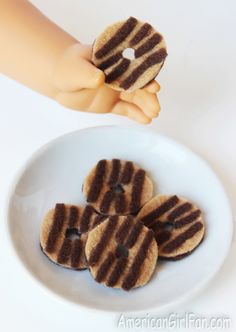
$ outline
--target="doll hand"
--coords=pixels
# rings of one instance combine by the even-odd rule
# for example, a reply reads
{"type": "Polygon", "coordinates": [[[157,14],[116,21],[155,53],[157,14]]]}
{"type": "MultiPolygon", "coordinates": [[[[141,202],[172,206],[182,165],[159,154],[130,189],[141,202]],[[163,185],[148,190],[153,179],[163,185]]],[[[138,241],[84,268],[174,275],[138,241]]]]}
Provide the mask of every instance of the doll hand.
{"type": "Polygon", "coordinates": [[[108,85],[104,83],[105,79],[104,73],[93,65],[90,61],[91,57],[92,47],[80,44],[75,44],[67,49],[63,54],[57,63],[55,71],[53,75],[53,83],[57,90],[55,98],[59,103],[71,109],[89,112],[100,113],[112,113],[126,116],[141,123],[150,123],[153,118],[157,116],[160,110],[160,106],[156,94],[161,89],[156,81],[152,81],[142,89],[139,89],[133,92],[121,92],[111,89],[108,85]]]}

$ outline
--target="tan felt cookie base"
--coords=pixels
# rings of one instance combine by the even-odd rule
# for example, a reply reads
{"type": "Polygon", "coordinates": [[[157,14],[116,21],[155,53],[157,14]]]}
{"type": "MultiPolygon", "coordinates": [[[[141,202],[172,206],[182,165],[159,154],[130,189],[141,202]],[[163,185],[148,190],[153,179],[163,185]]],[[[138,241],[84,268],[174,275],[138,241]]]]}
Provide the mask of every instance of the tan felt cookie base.
{"type": "MultiPolygon", "coordinates": [[[[101,208],[102,202],[107,192],[110,191],[111,187],[109,184],[109,179],[112,172],[113,164],[111,160],[106,160],[106,170],[103,181],[102,187],[100,193],[98,197],[95,201],[87,201],[100,213],[107,215],[126,215],[134,213],[138,211],[146,202],[150,200],[153,194],[153,185],[151,179],[145,174],[143,185],[140,191],[140,203],[138,207],[135,211],[131,209],[131,204],[133,185],[134,178],[138,171],[142,169],[133,163],[133,174],[129,182],[125,184],[120,181],[127,161],[120,160],[120,167],[117,184],[121,184],[124,191],[121,195],[124,197],[126,206],[124,210],[120,212],[116,212],[116,203],[117,195],[115,195],[107,211],[103,211],[101,208]]],[[[92,186],[95,177],[97,164],[90,172],[86,178],[83,185],[83,194],[87,200],[88,200],[89,192],[92,186]]]]}
{"type": "MultiPolygon", "coordinates": [[[[105,29],[103,33],[94,41],[93,48],[92,61],[99,69],[99,66],[112,56],[120,52],[122,53],[125,49],[130,48],[137,50],[151,38],[154,34],[158,34],[161,38],[160,42],[155,45],[149,50],[140,57],[136,57],[132,60],[128,67],[122,75],[118,77],[113,81],[109,82],[108,85],[114,89],[120,91],[126,90],[131,92],[135,90],[143,87],[156,77],[161,69],[164,63],[166,55],[166,44],[164,39],[162,35],[156,31],[152,26],[147,35],[136,44],[132,46],[130,42],[133,38],[142,27],[145,23],[138,20],[135,27],[131,33],[118,45],[107,54],[101,58],[98,59],[96,56],[96,52],[102,48],[117,32],[122,26],[126,21],[121,21],[111,25],[105,29]],[[151,66],[145,70],[131,86],[127,88],[123,88],[121,85],[127,77],[151,55],[162,50],[164,51],[163,60],[151,66]]],[[[123,61],[124,57],[122,57],[113,64],[104,70],[105,75],[108,77],[115,69],[123,61]]]]}
{"type": "MultiPolygon", "coordinates": [[[[163,259],[179,259],[186,256],[188,254],[192,253],[195,248],[202,242],[205,232],[205,223],[201,212],[195,204],[191,203],[186,199],[178,196],[178,203],[156,219],[154,217],[150,226],[146,225],[154,230],[157,239],[158,238],[157,233],[161,231],[157,226],[158,221],[163,224],[169,221],[171,224],[171,220],[168,220],[168,215],[170,215],[173,210],[186,203],[191,204],[191,208],[187,211],[181,214],[173,223],[174,224],[191,213],[195,211],[199,211],[199,215],[192,221],[181,227],[177,228],[172,228],[168,229],[168,224],[166,230],[170,232],[170,236],[167,241],[158,244],[159,248],[159,257],[163,259]],[[165,246],[180,235],[185,232],[191,227],[192,227],[196,224],[200,225],[199,230],[192,236],[170,252],[169,253],[164,251],[165,246]]],[[[168,200],[172,196],[162,195],[157,195],[142,208],[137,216],[137,220],[142,220],[146,224],[149,222],[145,222],[145,216],[154,211],[162,204],[168,200]]]]}
{"type": "MultiPolygon", "coordinates": [[[[134,288],[145,285],[150,279],[154,271],[157,262],[158,250],[156,242],[152,234],[150,239],[147,252],[141,266],[138,277],[132,288],[134,288]]],[[[95,280],[99,270],[101,266],[105,261],[109,253],[113,253],[115,255],[117,246],[120,242],[116,238],[116,233],[121,225],[125,222],[126,217],[120,216],[112,233],[109,237],[109,239],[98,261],[95,265],[90,266],[90,271],[95,280]]],[[[118,288],[123,288],[124,281],[127,277],[132,269],[132,265],[137,257],[140,247],[145,237],[149,231],[146,227],[142,225],[140,233],[132,248],[129,248],[128,261],[126,266],[122,272],[118,281],[111,287],[118,288]]],[[[90,260],[92,251],[97,247],[108,225],[112,221],[108,219],[99,225],[93,230],[89,234],[85,249],[86,256],[88,260],[90,260]]],[[[102,281],[100,281],[103,285],[109,286],[108,280],[111,275],[118,258],[116,258],[111,265],[107,274],[102,281]]],[[[132,227],[126,236],[127,238],[132,230],[132,227]]],[[[137,223],[132,220],[132,224],[133,226],[137,223]]]]}
{"type": "Polygon", "coordinates": [[[74,269],[78,270],[87,268],[87,264],[84,252],[84,248],[87,240],[87,232],[82,232],[80,235],[79,240],[74,240],[70,243],[71,247],[71,251],[68,255],[68,259],[64,259],[64,261],[60,261],[59,256],[60,256],[65,257],[66,251],[63,256],[61,253],[63,244],[66,238],[66,233],[69,227],[70,209],[72,207],[77,209],[78,213],[78,217],[75,224],[72,228],[77,229],[80,234],[80,229],[81,219],[84,211],[89,208],[93,210],[89,218],[87,218],[87,226],[88,230],[92,228],[96,218],[98,218],[98,215],[92,207],[88,207],[84,208],[78,206],[66,205],[63,204],[65,209],[65,216],[62,228],[57,235],[53,245],[53,250],[47,250],[49,236],[53,226],[55,222],[55,209],[51,209],[44,218],[40,228],[40,241],[41,249],[50,260],[59,265],[70,269],[74,269]],[[76,256],[81,247],[80,256],[77,263],[72,261],[73,246],[75,245],[75,241],[79,241],[79,247],[76,254],[76,251],[73,256],[76,256]]]}

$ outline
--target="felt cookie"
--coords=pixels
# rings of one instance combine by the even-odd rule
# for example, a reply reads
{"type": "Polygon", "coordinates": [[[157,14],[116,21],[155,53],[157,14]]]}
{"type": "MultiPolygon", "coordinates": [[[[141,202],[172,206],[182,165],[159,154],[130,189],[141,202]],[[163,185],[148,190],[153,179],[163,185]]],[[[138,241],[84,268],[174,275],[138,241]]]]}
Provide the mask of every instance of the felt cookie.
{"type": "Polygon", "coordinates": [[[137,219],[141,221],[149,228],[153,230],[159,247],[159,258],[174,260],[180,259],[192,253],[195,248],[200,244],[203,239],[205,231],[205,224],[201,210],[196,205],[184,198],[175,195],[171,196],[162,195],[158,195],[148,202],[141,210],[137,216],[137,219]]]}
{"type": "Polygon", "coordinates": [[[98,212],[107,215],[125,215],[138,212],[141,207],[149,200],[151,199],[153,192],[153,186],[152,182],[144,170],[139,167],[132,162],[116,159],[111,160],[100,160],[94,168],[90,172],[86,178],[83,187],[83,193],[88,203],[92,205],[98,212]]]}
{"type": "Polygon", "coordinates": [[[56,204],[55,208],[49,211],[44,218],[40,231],[40,242],[42,250],[49,259],[55,263],[64,267],[72,269],[83,269],[87,268],[87,263],[85,258],[84,249],[87,238],[87,232],[105,219],[103,216],[98,215],[94,209],[89,205],[84,208],[77,206],[61,204],[56,204]]]}
{"type": "Polygon", "coordinates": [[[86,256],[91,273],[96,281],[109,287],[120,288],[126,290],[145,285],[150,279],[154,271],[156,265],[158,252],[157,244],[152,231],[139,222],[134,221],[133,217],[129,216],[111,216],[100,224],[89,233],[85,249],[86,256]]]}
{"type": "Polygon", "coordinates": [[[121,91],[133,91],[143,87],[156,77],[163,65],[167,55],[166,46],[163,36],[158,32],[148,23],[142,22],[133,17],[131,17],[125,21],[117,22],[106,28],[104,32],[96,39],[93,45],[92,62],[100,69],[104,71],[106,78],[106,83],[116,90],[121,91]],[[128,50],[133,52],[133,57],[127,56],[125,52],[128,50]]]}

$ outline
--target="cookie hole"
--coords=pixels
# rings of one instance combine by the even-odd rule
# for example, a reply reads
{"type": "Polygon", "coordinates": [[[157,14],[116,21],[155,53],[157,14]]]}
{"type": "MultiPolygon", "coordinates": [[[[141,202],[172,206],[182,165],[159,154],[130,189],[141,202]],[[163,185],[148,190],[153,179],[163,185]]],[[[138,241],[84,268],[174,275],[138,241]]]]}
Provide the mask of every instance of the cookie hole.
{"type": "Polygon", "coordinates": [[[134,49],[130,48],[126,48],[122,53],[123,57],[132,61],[133,60],[135,59],[135,53],[134,49]]]}
{"type": "Polygon", "coordinates": [[[167,231],[171,232],[174,228],[174,225],[172,223],[168,222],[167,221],[164,225],[164,230],[167,231]]]}
{"type": "Polygon", "coordinates": [[[125,191],[122,186],[121,184],[117,184],[112,186],[111,185],[111,190],[116,194],[120,194],[125,192],[125,191]]]}
{"type": "Polygon", "coordinates": [[[116,257],[119,258],[127,258],[129,253],[129,251],[126,246],[125,246],[122,244],[118,244],[118,245],[116,249],[116,257]]]}
{"type": "Polygon", "coordinates": [[[77,228],[67,228],[66,232],[65,237],[71,239],[71,240],[80,239],[81,235],[81,234],[78,230],[77,228]]]}

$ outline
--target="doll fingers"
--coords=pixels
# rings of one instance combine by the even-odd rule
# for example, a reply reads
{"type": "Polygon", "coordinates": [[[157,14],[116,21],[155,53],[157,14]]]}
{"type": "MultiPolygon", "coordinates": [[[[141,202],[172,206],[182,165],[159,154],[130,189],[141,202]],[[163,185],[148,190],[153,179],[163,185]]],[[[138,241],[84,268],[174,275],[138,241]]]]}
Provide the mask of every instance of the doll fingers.
{"type": "Polygon", "coordinates": [[[137,106],[145,113],[147,117],[152,118],[157,117],[159,113],[160,109],[160,107],[158,99],[156,95],[157,94],[152,94],[143,89],[139,90],[136,90],[136,91],[132,93],[122,92],[120,96],[121,100],[131,103],[135,104],[137,106]]]}
{"type": "Polygon", "coordinates": [[[116,103],[112,110],[112,113],[125,116],[142,124],[149,124],[151,121],[151,119],[145,115],[139,107],[133,104],[121,100],[116,103]]]}
{"type": "Polygon", "coordinates": [[[143,90],[144,90],[150,93],[156,93],[160,91],[160,85],[157,83],[158,82],[154,80],[150,82],[144,87],[143,86],[143,90]]]}

